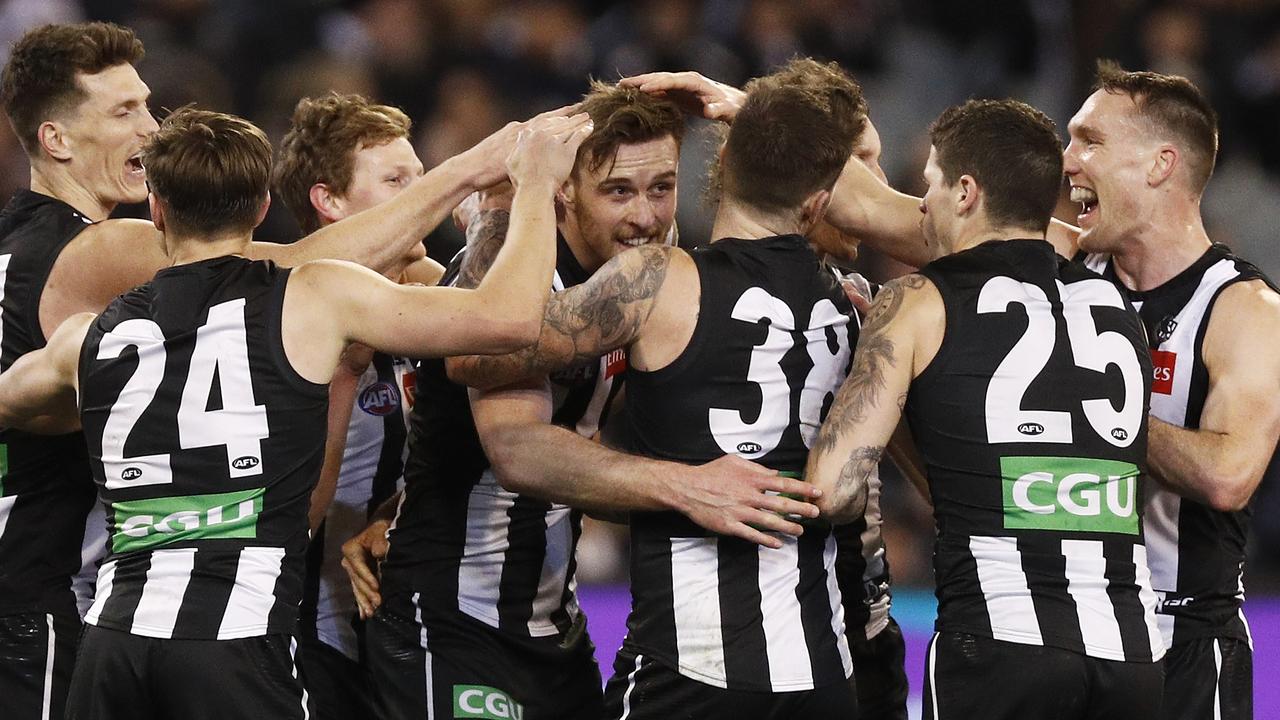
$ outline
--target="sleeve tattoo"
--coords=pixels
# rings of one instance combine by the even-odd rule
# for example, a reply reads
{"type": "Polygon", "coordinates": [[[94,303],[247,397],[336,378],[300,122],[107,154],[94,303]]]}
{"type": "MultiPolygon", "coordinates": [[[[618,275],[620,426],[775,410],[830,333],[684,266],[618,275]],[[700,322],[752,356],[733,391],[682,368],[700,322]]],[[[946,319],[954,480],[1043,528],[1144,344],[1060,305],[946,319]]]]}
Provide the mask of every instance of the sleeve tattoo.
{"type": "Polygon", "coordinates": [[[462,261],[456,286],[460,288],[471,289],[477,288],[492,265],[504,243],[510,220],[510,211],[503,209],[492,209],[479,212],[475,220],[467,226],[467,251],[462,261]]]}

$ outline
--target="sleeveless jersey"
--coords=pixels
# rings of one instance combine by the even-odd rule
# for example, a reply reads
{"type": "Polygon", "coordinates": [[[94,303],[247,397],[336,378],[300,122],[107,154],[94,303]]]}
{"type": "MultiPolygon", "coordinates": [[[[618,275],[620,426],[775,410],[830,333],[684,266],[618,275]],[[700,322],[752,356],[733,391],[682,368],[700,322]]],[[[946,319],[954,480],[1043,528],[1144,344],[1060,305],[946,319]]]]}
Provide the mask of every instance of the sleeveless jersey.
{"type": "MultiPolygon", "coordinates": [[[[425,613],[446,616],[458,611],[508,634],[520,637],[542,637],[566,634],[581,614],[575,594],[575,551],[581,528],[581,513],[567,506],[504,490],[492,473],[476,432],[465,387],[449,381],[442,360],[421,361],[417,373],[417,402],[411,416],[409,459],[406,466],[404,497],[389,535],[390,547],[383,569],[384,594],[419,594],[418,603],[425,613]]],[[[625,353],[616,352],[589,363],[552,374],[553,423],[593,438],[620,384],[626,366],[625,353]]],[[[577,262],[563,239],[559,239],[553,288],[556,292],[584,281],[590,276],[577,262]]],[[[453,284],[462,261],[461,252],[450,265],[442,282],[453,284]]]]}
{"type": "MultiPolygon", "coordinates": [[[[799,476],[823,418],[848,371],[856,333],[849,301],[802,237],[793,235],[758,239],[723,239],[689,252],[700,274],[701,297],[697,323],[686,349],[665,368],[631,374],[625,408],[632,451],[640,455],[699,465],[730,453],[799,476]]],[[[631,608],[626,646],[696,681],[726,689],[773,692],[806,690],[845,680],[852,670],[836,573],[837,542],[829,527],[810,526],[800,538],[782,535],[783,549],[764,548],[741,539],[714,535],[675,512],[631,513],[631,608]]]]}
{"type": "Polygon", "coordinates": [[[1050,244],[1040,240],[995,241],[934,261],[919,271],[936,285],[945,305],[946,329],[936,357],[912,384],[904,411],[926,466],[937,526],[934,559],[939,631],[968,633],[1010,642],[1056,647],[1112,661],[1154,662],[1162,658],[1165,649],[1155,625],[1155,603],[1143,540],[1147,407],[1151,370],[1139,317],[1112,284],[1077,263],[1060,262],[1050,244]]]}
{"type": "MultiPolygon", "coordinates": [[[[94,505],[95,492],[82,433],[57,436],[35,435],[8,428],[0,431],[0,615],[33,612],[75,612],[77,599],[72,590],[73,577],[82,568],[82,543],[86,536],[86,519],[94,505]]],[[[0,373],[8,369],[22,356],[47,344],[39,320],[40,299],[51,269],[60,253],[91,221],[59,199],[20,189],[0,215],[0,373]]],[[[100,551],[103,532],[101,515],[89,536],[95,538],[94,549],[100,551]]],[[[96,558],[91,551],[84,559],[91,565],[96,558]]]]}
{"type": "Polygon", "coordinates": [[[149,637],[218,640],[295,632],[308,531],[307,512],[322,460],[328,388],[298,376],[285,356],[281,335],[281,313],[289,271],[267,263],[226,256],[160,270],[151,282],[117,298],[91,325],[80,356],[81,415],[94,473],[111,527],[109,556],[100,569],[94,603],[86,617],[87,623],[149,637]]]}
{"type": "MultiPolygon", "coordinates": [[[[1230,637],[1249,642],[1249,630],[1241,609],[1244,598],[1242,569],[1250,510],[1223,513],[1153,483],[1146,496],[1146,527],[1153,585],[1160,599],[1157,621],[1167,645],[1208,637],[1230,637]]],[[[1210,381],[1203,359],[1203,341],[1214,305],[1221,292],[1232,283],[1260,279],[1275,287],[1256,267],[1232,255],[1224,245],[1214,245],[1196,262],[1160,287],[1144,292],[1128,291],[1116,276],[1109,255],[1089,255],[1085,263],[1114,282],[1138,309],[1147,330],[1155,376],[1151,399],[1151,413],[1169,424],[1194,429],[1198,428],[1210,381]]]]}
{"type": "Polygon", "coordinates": [[[301,607],[302,632],[324,642],[356,661],[359,655],[359,645],[353,621],[358,618],[358,611],[349,579],[341,564],[343,543],[363,530],[368,524],[372,513],[402,486],[404,461],[407,455],[407,418],[413,403],[414,370],[411,360],[375,353],[372,362],[359,379],[335,495],[323,522],[313,535],[308,549],[306,579],[301,607]]]}

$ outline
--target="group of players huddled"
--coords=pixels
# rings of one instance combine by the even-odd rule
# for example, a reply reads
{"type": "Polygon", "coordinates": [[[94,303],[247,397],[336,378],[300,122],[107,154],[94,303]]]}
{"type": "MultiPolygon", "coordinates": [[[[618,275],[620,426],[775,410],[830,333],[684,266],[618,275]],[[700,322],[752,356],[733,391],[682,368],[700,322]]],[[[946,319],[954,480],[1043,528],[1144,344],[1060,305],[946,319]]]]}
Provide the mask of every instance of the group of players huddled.
{"type": "Polygon", "coordinates": [[[31,180],[0,216],[0,718],[479,718],[525,720],[624,718],[906,718],[907,684],[881,532],[878,463],[891,458],[933,503],[938,621],[926,658],[925,718],[1252,718],[1252,645],[1241,607],[1247,505],[1280,436],[1280,293],[1257,269],[1207,238],[1198,206],[1218,149],[1215,112],[1187,79],[1099,64],[1097,86],[1068,126],[1067,147],[1046,115],[1015,100],[976,100],[948,109],[932,124],[923,200],[889,189],[879,167],[880,141],[858,84],[838,66],[800,58],[738,90],[688,71],[591,84],[581,103],[510,125],[425,173],[403,112],[353,95],[303,98],[277,151],[251,122],[207,109],[178,108],[157,125],[135,67],[144,49],[129,28],[94,23],[38,27],[15,43],[0,84],[0,101],[30,160],[31,180]],[[575,554],[583,512],[630,525],[632,610],[611,678],[604,688],[575,593],[575,554]],[[674,221],[684,111],[725,124],[712,235],[676,246],[674,221]],[[863,243],[920,270],[878,286],[835,269],[863,243]],[[251,241],[274,188],[308,234],[290,245],[251,241]],[[446,269],[424,257],[421,239],[452,213],[468,244],[446,269]],[[1077,228],[1051,219],[1065,175],[1081,208],[1077,228]],[[118,204],[146,201],[151,221],[107,219],[118,204]]]}

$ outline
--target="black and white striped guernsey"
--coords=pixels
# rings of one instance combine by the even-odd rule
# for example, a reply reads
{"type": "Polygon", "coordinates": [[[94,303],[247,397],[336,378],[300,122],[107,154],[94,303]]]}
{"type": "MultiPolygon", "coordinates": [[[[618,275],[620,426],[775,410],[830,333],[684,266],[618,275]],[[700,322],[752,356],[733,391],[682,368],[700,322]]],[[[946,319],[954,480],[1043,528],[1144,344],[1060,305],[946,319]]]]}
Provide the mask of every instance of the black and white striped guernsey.
{"type": "MultiPolygon", "coordinates": [[[[0,615],[33,612],[76,613],[77,597],[72,593],[73,577],[81,570],[86,524],[96,495],[82,433],[46,437],[3,428],[0,432],[0,615]]],[[[18,358],[47,344],[39,320],[40,300],[52,266],[65,246],[92,222],[61,200],[27,190],[18,190],[0,215],[0,371],[8,370],[18,358]]],[[[101,550],[101,515],[94,514],[98,522],[87,536],[96,539],[95,549],[101,550]]]]}
{"type": "Polygon", "coordinates": [[[308,531],[307,512],[322,460],[327,408],[327,387],[301,378],[286,359],[281,337],[281,315],[288,270],[238,257],[221,257],[160,270],[151,282],[119,297],[92,323],[80,356],[81,415],[94,475],[111,526],[110,555],[99,570],[96,599],[85,619],[90,624],[149,637],[218,640],[295,632],[308,531]]]}
{"type": "MultiPolygon", "coordinates": [[[[1250,509],[1223,513],[1153,483],[1147,494],[1145,523],[1153,586],[1160,599],[1157,621],[1166,644],[1170,646],[1201,638],[1230,637],[1251,643],[1242,607],[1244,598],[1243,567],[1250,509]]],[[[1214,244],[1195,263],[1159,287],[1145,292],[1128,291],[1118,279],[1108,255],[1089,255],[1085,264],[1114,282],[1137,307],[1147,330],[1155,376],[1151,399],[1151,414],[1170,424],[1193,429],[1198,428],[1210,381],[1203,359],[1203,342],[1214,305],[1223,290],[1234,283],[1260,279],[1275,287],[1255,266],[1233,255],[1226,246],[1214,244]]]]}
{"type": "MultiPolygon", "coordinates": [[[[460,612],[512,636],[543,637],[565,634],[581,614],[575,594],[575,551],[581,528],[581,511],[503,489],[493,474],[476,432],[465,387],[449,381],[442,360],[427,360],[418,364],[416,402],[410,421],[410,452],[405,471],[405,494],[389,535],[390,549],[382,569],[383,595],[417,595],[422,614],[444,616],[460,612]]],[[[595,435],[619,387],[626,364],[624,353],[617,352],[581,366],[551,375],[553,422],[589,438],[595,435]]],[[[589,277],[560,237],[553,288],[557,291],[579,284],[589,277]]],[[[461,252],[451,263],[441,283],[451,284],[456,278],[463,256],[461,252]]]]}
{"type": "Polygon", "coordinates": [[[1155,625],[1155,604],[1143,541],[1142,498],[1147,486],[1145,471],[1147,406],[1151,369],[1140,319],[1113,285],[1079,264],[1062,261],[1044,240],[993,241],[932,262],[919,271],[937,287],[946,308],[945,334],[934,359],[912,384],[905,409],[918,449],[926,463],[937,528],[934,558],[939,632],[961,632],[1017,643],[1057,647],[1113,661],[1153,662],[1163,657],[1165,649],[1155,625]]]}
{"type": "MultiPolygon", "coordinates": [[[[630,374],[625,409],[630,448],[640,455],[699,465],[731,453],[787,473],[801,473],[818,428],[849,369],[857,333],[850,303],[803,237],[794,235],[754,239],[723,239],[691,251],[702,284],[698,321],[686,349],[665,368],[630,374]]],[[[799,538],[781,535],[782,549],[763,548],[742,539],[713,535],[677,513],[631,514],[631,606],[626,647],[689,678],[715,687],[768,692],[802,691],[844,681],[852,669],[836,575],[837,541],[828,527],[812,526],[799,538]]]]}

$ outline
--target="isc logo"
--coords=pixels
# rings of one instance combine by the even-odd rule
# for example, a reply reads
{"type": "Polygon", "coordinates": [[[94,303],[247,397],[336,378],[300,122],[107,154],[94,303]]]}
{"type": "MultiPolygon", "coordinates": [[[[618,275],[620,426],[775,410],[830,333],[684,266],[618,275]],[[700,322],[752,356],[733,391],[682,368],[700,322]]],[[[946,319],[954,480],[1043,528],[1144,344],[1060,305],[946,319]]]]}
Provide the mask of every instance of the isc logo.
{"type": "Polygon", "coordinates": [[[1005,528],[1092,532],[1110,532],[1135,535],[1139,532],[1136,499],[1138,468],[1130,463],[1082,458],[1035,457],[1001,457],[1005,528]]]}
{"type": "Polygon", "coordinates": [[[480,718],[486,720],[523,720],[523,707],[506,693],[493,687],[469,685],[454,685],[453,689],[455,718],[480,718]]]}

